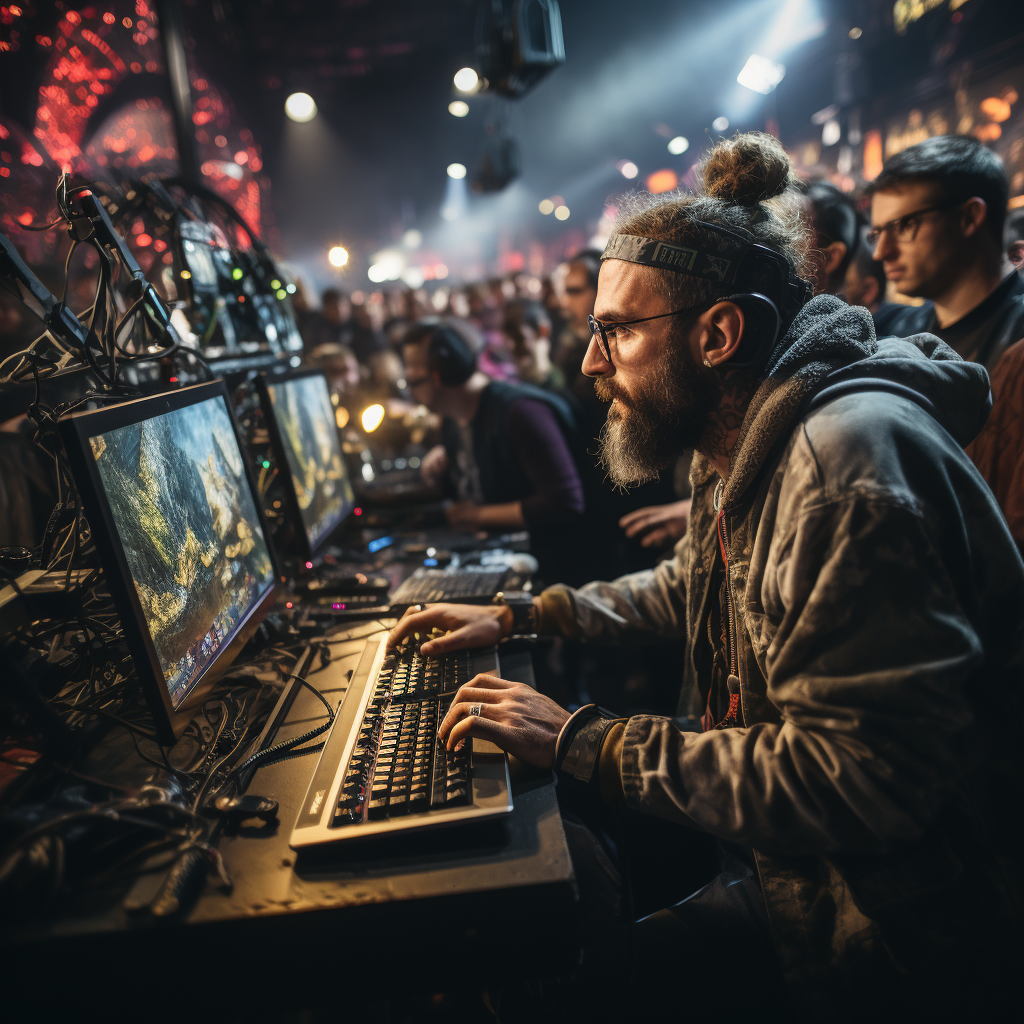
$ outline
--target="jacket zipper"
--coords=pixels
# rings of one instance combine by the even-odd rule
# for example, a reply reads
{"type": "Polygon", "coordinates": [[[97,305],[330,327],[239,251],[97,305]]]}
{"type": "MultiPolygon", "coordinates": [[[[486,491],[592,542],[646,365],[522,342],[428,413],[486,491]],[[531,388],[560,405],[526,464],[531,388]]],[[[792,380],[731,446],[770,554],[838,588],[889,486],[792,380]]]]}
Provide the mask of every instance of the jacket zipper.
{"type": "Polygon", "coordinates": [[[720,507],[724,488],[721,480],[715,491],[715,506],[718,511],[717,524],[718,539],[725,569],[726,583],[726,628],[729,664],[729,674],[727,683],[730,696],[729,708],[726,716],[715,728],[724,728],[742,724],[740,716],[740,681],[738,675],[738,658],[730,567],[728,555],[729,545],[728,531],[724,509],[720,507]]]}

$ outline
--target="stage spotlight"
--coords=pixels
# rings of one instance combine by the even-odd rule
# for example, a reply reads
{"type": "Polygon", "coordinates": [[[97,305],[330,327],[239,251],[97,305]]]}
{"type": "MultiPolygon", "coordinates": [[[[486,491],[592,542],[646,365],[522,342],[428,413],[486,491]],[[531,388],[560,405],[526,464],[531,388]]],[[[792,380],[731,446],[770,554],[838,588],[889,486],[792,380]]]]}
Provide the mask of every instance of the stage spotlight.
{"type": "Polygon", "coordinates": [[[647,178],[646,185],[648,191],[653,194],[659,194],[670,191],[676,188],[678,184],[678,179],[676,173],[670,169],[663,169],[653,173],[647,178]]]}
{"type": "Polygon", "coordinates": [[[387,280],[387,270],[378,264],[374,264],[368,268],[367,275],[371,282],[376,283],[381,283],[387,280]]]}
{"type": "Polygon", "coordinates": [[[689,147],[689,143],[688,139],[682,136],[676,136],[667,143],[667,148],[671,155],[680,155],[686,152],[689,147]]]}
{"type": "Polygon", "coordinates": [[[568,207],[562,204],[555,209],[554,214],[557,219],[561,221],[567,220],[570,215],[570,211],[568,207]]]}
{"type": "Polygon", "coordinates": [[[546,198],[541,201],[538,208],[540,213],[544,215],[549,215],[555,210],[555,205],[551,200],[546,198]]]}
{"type": "Polygon", "coordinates": [[[711,126],[714,131],[719,132],[723,132],[727,130],[729,126],[729,119],[723,116],[719,116],[713,121],[711,126]]]}
{"type": "Polygon", "coordinates": [[[449,104],[448,109],[452,115],[461,118],[467,116],[469,112],[469,106],[465,101],[459,100],[454,100],[449,104]]]}
{"type": "Polygon", "coordinates": [[[785,66],[758,54],[752,54],[747,61],[737,77],[737,82],[741,85],[763,95],[767,95],[776,88],[785,75],[785,66]]]}
{"type": "Polygon", "coordinates": [[[447,166],[447,173],[450,178],[458,180],[465,178],[467,171],[465,165],[455,162],[447,166]]]}
{"type": "Polygon", "coordinates": [[[315,102],[309,94],[302,92],[297,92],[288,96],[285,103],[285,111],[288,117],[294,121],[304,123],[312,120],[317,115],[317,107],[315,102]]]}
{"type": "Polygon", "coordinates": [[[471,93],[475,91],[479,84],[479,76],[475,70],[467,67],[459,70],[455,75],[453,80],[456,88],[460,91],[466,93],[471,93]]]}
{"type": "Polygon", "coordinates": [[[360,419],[364,431],[368,433],[375,431],[381,424],[385,416],[385,410],[383,405],[379,404],[373,404],[366,408],[362,413],[360,419]]]}
{"type": "Polygon", "coordinates": [[[638,174],[638,168],[636,164],[628,160],[624,160],[617,163],[617,168],[624,177],[628,179],[634,179],[638,174]]]}
{"type": "Polygon", "coordinates": [[[841,137],[841,127],[839,121],[835,119],[831,119],[824,124],[822,130],[822,144],[825,146],[832,146],[839,142],[841,137]]]}
{"type": "Polygon", "coordinates": [[[328,259],[332,266],[339,268],[344,267],[349,261],[349,254],[347,249],[342,246],[332,246],[328,253],[328,259]]]}

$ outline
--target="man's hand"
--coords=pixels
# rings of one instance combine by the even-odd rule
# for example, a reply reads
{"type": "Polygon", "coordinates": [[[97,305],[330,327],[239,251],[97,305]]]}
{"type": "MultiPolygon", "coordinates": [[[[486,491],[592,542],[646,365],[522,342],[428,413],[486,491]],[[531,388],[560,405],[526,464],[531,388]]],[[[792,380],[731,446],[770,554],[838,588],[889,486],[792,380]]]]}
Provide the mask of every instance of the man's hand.
{"type": "Polygon", "coordinates": [[[641,535],[641,545],[645,547],[654,547],[676,542],[686,533],[690,514],[691,499],[686,499],[663,505],[651,506],[636,510],[624,516],[619,520],[619,524],[630,538],[641,535]]]}
{"type": "Polygon", "coordinates": [[[523,683],[508,681],[489,674],[480,674],[459,689],[437,734],[449,750],[469,736],[476,736],[494,743],[526,763],[542,768],[553,768],[558,735],[571,714],[550,699],[523,683]],[[471,714],[470,707],[480,704],[480,716],[471,714]]]}
{"type": "Polygon", "coordinates": [[[461,502],[454,502],[445,508],[445,514],[448,524],[454,527],[469,528],[476,528],[480,523],[479,508],[476,504],[468,501],[461,502]]]}
{"type": "Polygon", "coordinates": [[[446,450],[443,445],[436,445],[423,456],[420,466],[421,477],[428,486],[439,486],[442,482],[448,468],[448,459],[446,450]]]}
{"type": "Polygon", "coordinates": [[[422,643],[420,649],[424,656],[437,657],[452,650],[493,646],[503,637],[510,633],[512,625],[512,609],[504,605],[488,605],[482,606],[447,604],[437,604],[418,611],[415,606],[409,608],[391,632],[387,641],[389,649],[396,646],[403,638],[414,633],[429,634],[433,629],[450,630],[449,634],[422,643]]]}

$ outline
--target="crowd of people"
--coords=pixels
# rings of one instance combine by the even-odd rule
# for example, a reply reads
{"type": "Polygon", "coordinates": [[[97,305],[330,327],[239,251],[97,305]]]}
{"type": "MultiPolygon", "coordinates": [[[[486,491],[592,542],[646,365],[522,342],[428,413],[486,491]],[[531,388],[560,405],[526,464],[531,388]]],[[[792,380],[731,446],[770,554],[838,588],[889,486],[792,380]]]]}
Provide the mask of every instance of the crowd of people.
{"type": "MultiPolygon", "coordinates": [[[[443,446],[424,460],[423,475],[453,497],[450,520],[464,526],[529,526],[535,534],[551,533],[560,558],[544,560],[545,578],[573,582],[593,574],[593,541],[583,523],[604,535],[602,563],[607,575],[642,567],[684,534],[689,514],[689,452],[658,482],[643,482],[626,495],[609,487],[592,456],[608,409],[582,368],[592,334],[589,322],[596,300],[602,252],[587,248],[544,280],[524,274],[436,292],[397,290],[356,301],[333,287],[322,294],[320,311],[310,309],[300,289],[296,306],[301,332],[311,359],[341,367],[353,386],[360,380],[392,392],[404,378],[408,396],[445,419],[443,446]],[[437,345],[464,353],[458,380],[434,379],[437,345]],[[610,551],[606,535],[613,520],[626,543],[610,551]],[[415,373],[402,368],[395,354],[416,361],[415,373]],[[496,514],[494,507],[519,503],[525,508],[496,514]],[[490,409],[498,394],[504,396],[500,416],[490,409]]],[[[968,451],[1000,501],[1018,545],[1024,550],[1024,469],[1021,419],[1024,401],[1024,325],[1024,284],[1017,269],[1024,246],[1024,211],[1007,218],[1008,185],[999,159],[977,140],[942,135],[896,155],[861,195],[844,192],[825,180],[803,184],[799,206],[811,240],[809,273],[816,293],[831,293],[870,311],[877,337],[935,334],[963,358],[983,364],[992,376],[995,411],[968,451]]]]}

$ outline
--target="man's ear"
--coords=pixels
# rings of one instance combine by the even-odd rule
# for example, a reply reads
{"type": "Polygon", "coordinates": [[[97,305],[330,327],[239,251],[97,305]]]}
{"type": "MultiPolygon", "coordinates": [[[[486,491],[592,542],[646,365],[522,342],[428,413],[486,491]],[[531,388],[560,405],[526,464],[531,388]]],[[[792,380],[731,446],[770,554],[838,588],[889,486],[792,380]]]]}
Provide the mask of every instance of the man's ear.
{"type": "Polygon", "coordinates": [[[703,364],[709,362],[714,368],[735,357],[741,343],[746,322],[745,313],[736,303],[724,301],[716,304],[702,316],[700,322],[703,327],[700,337],[698,357],[703,364]]]}
{"type": "Polygon", "coordinates": [[[877,279],[873,276],[866,276],[864,280],[864,286],[862,296],[862,305],[869,308],[884,297],[882,293],[882,289],[877,279]]]}
{"type": "Polygon", "coordinates": [[[847,246],[844,242],[836,241],[831,243],[823,250],[824,254],[824,270],[827,278],[830,279],[846,257],[848,250],[847,246]]]}
{"type": "Polygon", "coordinates": [[[965,237],[972,237],[984,225],[987,219],[987,203],[981,197],[971,197],[964,205],[961,217],[961,228],[965,237]]]}

